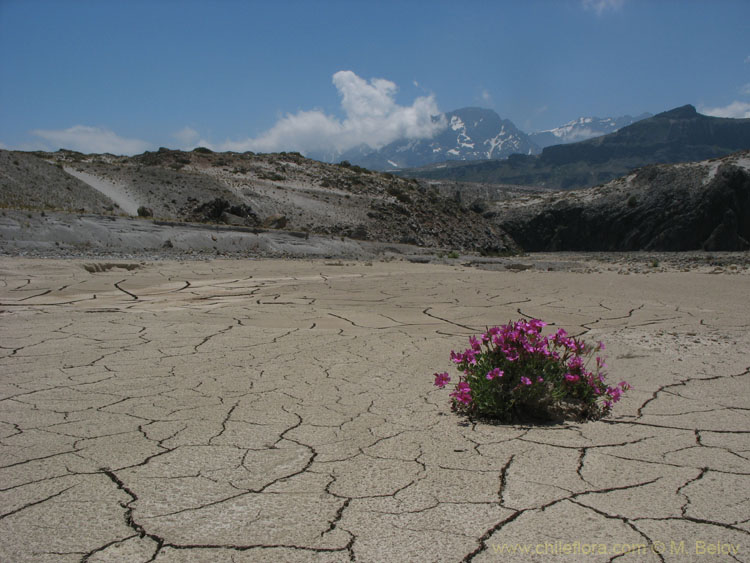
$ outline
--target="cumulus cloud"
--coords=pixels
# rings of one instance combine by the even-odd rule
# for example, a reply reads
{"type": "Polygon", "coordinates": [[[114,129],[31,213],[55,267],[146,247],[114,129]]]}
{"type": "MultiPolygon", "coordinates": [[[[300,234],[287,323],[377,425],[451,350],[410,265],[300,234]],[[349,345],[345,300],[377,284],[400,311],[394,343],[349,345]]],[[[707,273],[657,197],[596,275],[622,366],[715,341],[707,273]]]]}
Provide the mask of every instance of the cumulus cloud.
{"type": "Polygon", "coordinates": [[[396,84],[386,79],[376,78],[367,81],[351,71],[338,71],[333,76],[333,83],[339,93],[344,118],[340,119],[318,110],[302,111],[284,116],[270,129],[257,137],[238,141],[227,141],[215,147],[203,140],[200,144],[219,150],[266,152],[285,151],[298,151],[304,154],[315,152],[340,152],[364,144],[374,148],[379,148],[399,138],[430,138],[446,126],[444,119],[432,119],[440,113],[433,95],[417,97],[410,106],[401,106],[395,102],[396,84]]]}
{"type": "Polygon", "coordinates": [[[195,148],[197,142],[200,136],[198,132],[188,126],[186,126],[180,130],[173,133],[172,137],[178,141],[182,147],[186,149],[190,149],[195,148]]]}
{"type": "Polygon", "coordinates": [[[724,107],[708,108],[702,108],[701,113],[712,116],[718,117],[741,118],[750,118],[750,102],[735,101],[724,107]]]}
{"type": "Polygon", "coordinates": [[[583,9],[595,11],[599,15],[608,10],[613,10],[613,11],[621,9],[625,1],[626,0],[582,0],[583,9]]]}
{"type": "Polygon", "coordinates": [[[109,130],[103,128],[80,125],[76,125],[64,130],[33,130],[31,134],[41,138],[53,145],[53,150],[63,148],[86,153],[110,153],[120,155],[130,155],[140,153],[152,147],[151,143],[142,140],[124,138],[109,130]]]}

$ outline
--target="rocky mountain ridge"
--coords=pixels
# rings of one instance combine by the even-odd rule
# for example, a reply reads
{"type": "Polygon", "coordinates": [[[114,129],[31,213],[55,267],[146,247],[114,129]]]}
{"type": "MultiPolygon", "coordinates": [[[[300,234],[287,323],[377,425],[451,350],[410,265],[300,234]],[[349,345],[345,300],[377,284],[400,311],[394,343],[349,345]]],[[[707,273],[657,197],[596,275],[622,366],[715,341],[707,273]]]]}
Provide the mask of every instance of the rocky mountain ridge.
{"type": "Polygon", "coordinates": [[[401,172],[404,176],[448,180],[543,186],[556,189],[568,189],[593,186],[607,182],[648,164],[686,162],[721,157],[739,150],[750,149],[750,119],[719,118],[699,114],[693,106],[687,105],[636,122],[613,133],[580,142],[546,147],[540,155],[512,155],[505,161],[487,161],[476,163],[444,163],[401,172]]]}
{"type": "Polygon", "coordinates": [[[609,117],[604,118],[594,117],[580,117],[561,126],[548,130],[530,133],[528,138],[542,149],[552,145],[573,143],[609,134],[643,119],[653,117],[649,112],[634,117],[627,115],[613,118],[609,117]]]}
{"type": "Polygon", "coordinates": [[[432,139],[399,139],[379,149],[363,145],[335,155],[312,155],[320,160],[333,161],[345,160],[374,170],[391,171],[424,166],[449,161],[470,161],[503,160],[514,154],[534,155],[540,153],[543,148],[556,144],[564,144],[607,134],[651,115],[647,113],[637,117],[625,116],[614,118],[582,117],[551,130],[527,134],[522,131],[509,119],[502,119],[494,110],[476,107],[466,107],[436,116],[435,120],[446,124],[445,128],[432,139]]]}

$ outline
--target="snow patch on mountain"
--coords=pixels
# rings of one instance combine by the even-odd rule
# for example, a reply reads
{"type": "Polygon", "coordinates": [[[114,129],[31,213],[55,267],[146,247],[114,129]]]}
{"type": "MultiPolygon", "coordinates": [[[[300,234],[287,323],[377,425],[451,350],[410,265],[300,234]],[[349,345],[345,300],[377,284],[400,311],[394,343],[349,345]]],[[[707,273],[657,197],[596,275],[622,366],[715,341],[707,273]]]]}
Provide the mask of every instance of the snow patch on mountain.
{"type": "Polygon", "coordinates": [[[609,117],[604,118],[594,117],[580,117],[556,128],[536,132],[529,135],[532,140],[542,148],[556,144],[564,144],[577,142],[612,133],[639,120],[652,116],[646,113],[635,117],[628,115],[615,118],[609,117]]]}

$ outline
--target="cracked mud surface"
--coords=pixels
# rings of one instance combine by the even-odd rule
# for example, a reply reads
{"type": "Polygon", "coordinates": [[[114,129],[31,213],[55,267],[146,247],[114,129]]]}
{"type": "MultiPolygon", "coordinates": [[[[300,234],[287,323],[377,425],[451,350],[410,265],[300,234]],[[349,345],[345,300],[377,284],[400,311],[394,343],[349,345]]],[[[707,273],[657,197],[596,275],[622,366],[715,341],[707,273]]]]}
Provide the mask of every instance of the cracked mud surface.
{"type": "Polygon", "coordinates": [[[0,561],[515,561],[750,561],[750,343],[749,278],[681,272],[625,276],[552,271],[494,272],[442,265],[255,261],[165,262],[95,268],[87,261],[0,259],[0,561]],[[466,347],[468,335],[521,316],[533,316],[607,344],[610,378],[634,385],[605,421],[533,427],[475,424],[450,413],[447,391],[432,386],[432,372],[450,370],[449,350],[466,347]],[[507,552],[518,544],[529,546],[530,554],[507,552]]]}

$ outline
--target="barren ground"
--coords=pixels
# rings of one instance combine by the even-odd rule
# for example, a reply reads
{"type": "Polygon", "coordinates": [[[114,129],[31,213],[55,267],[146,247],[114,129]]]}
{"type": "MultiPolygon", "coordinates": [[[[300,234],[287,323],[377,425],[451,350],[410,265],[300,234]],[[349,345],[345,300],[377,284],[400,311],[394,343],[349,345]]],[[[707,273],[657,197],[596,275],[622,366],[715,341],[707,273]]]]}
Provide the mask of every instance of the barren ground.
{"type": "MultiPolygon", "coordinates": [[[[452,264],[259,260],[161,261],[42,260],[4,257],[0,259],[0,455],[0,561],[550,561],[750,561],[750,390],[748,275],[745,266],[658,267],[616,261],[550,271],[539,267],[489,271],[452,264]],[[468,335],[521,316],[533,316],[607,345],[610,378],[634,385],[609,418],[596,422],[538,426],[489,425],[465,420],[449,411],[448,392],[432,386],[432,372],[450,370],[449,350],[467,345],[468,335]]],[[[548,256],[536,261],[552,265],[575,257],[548,256]]]]}

